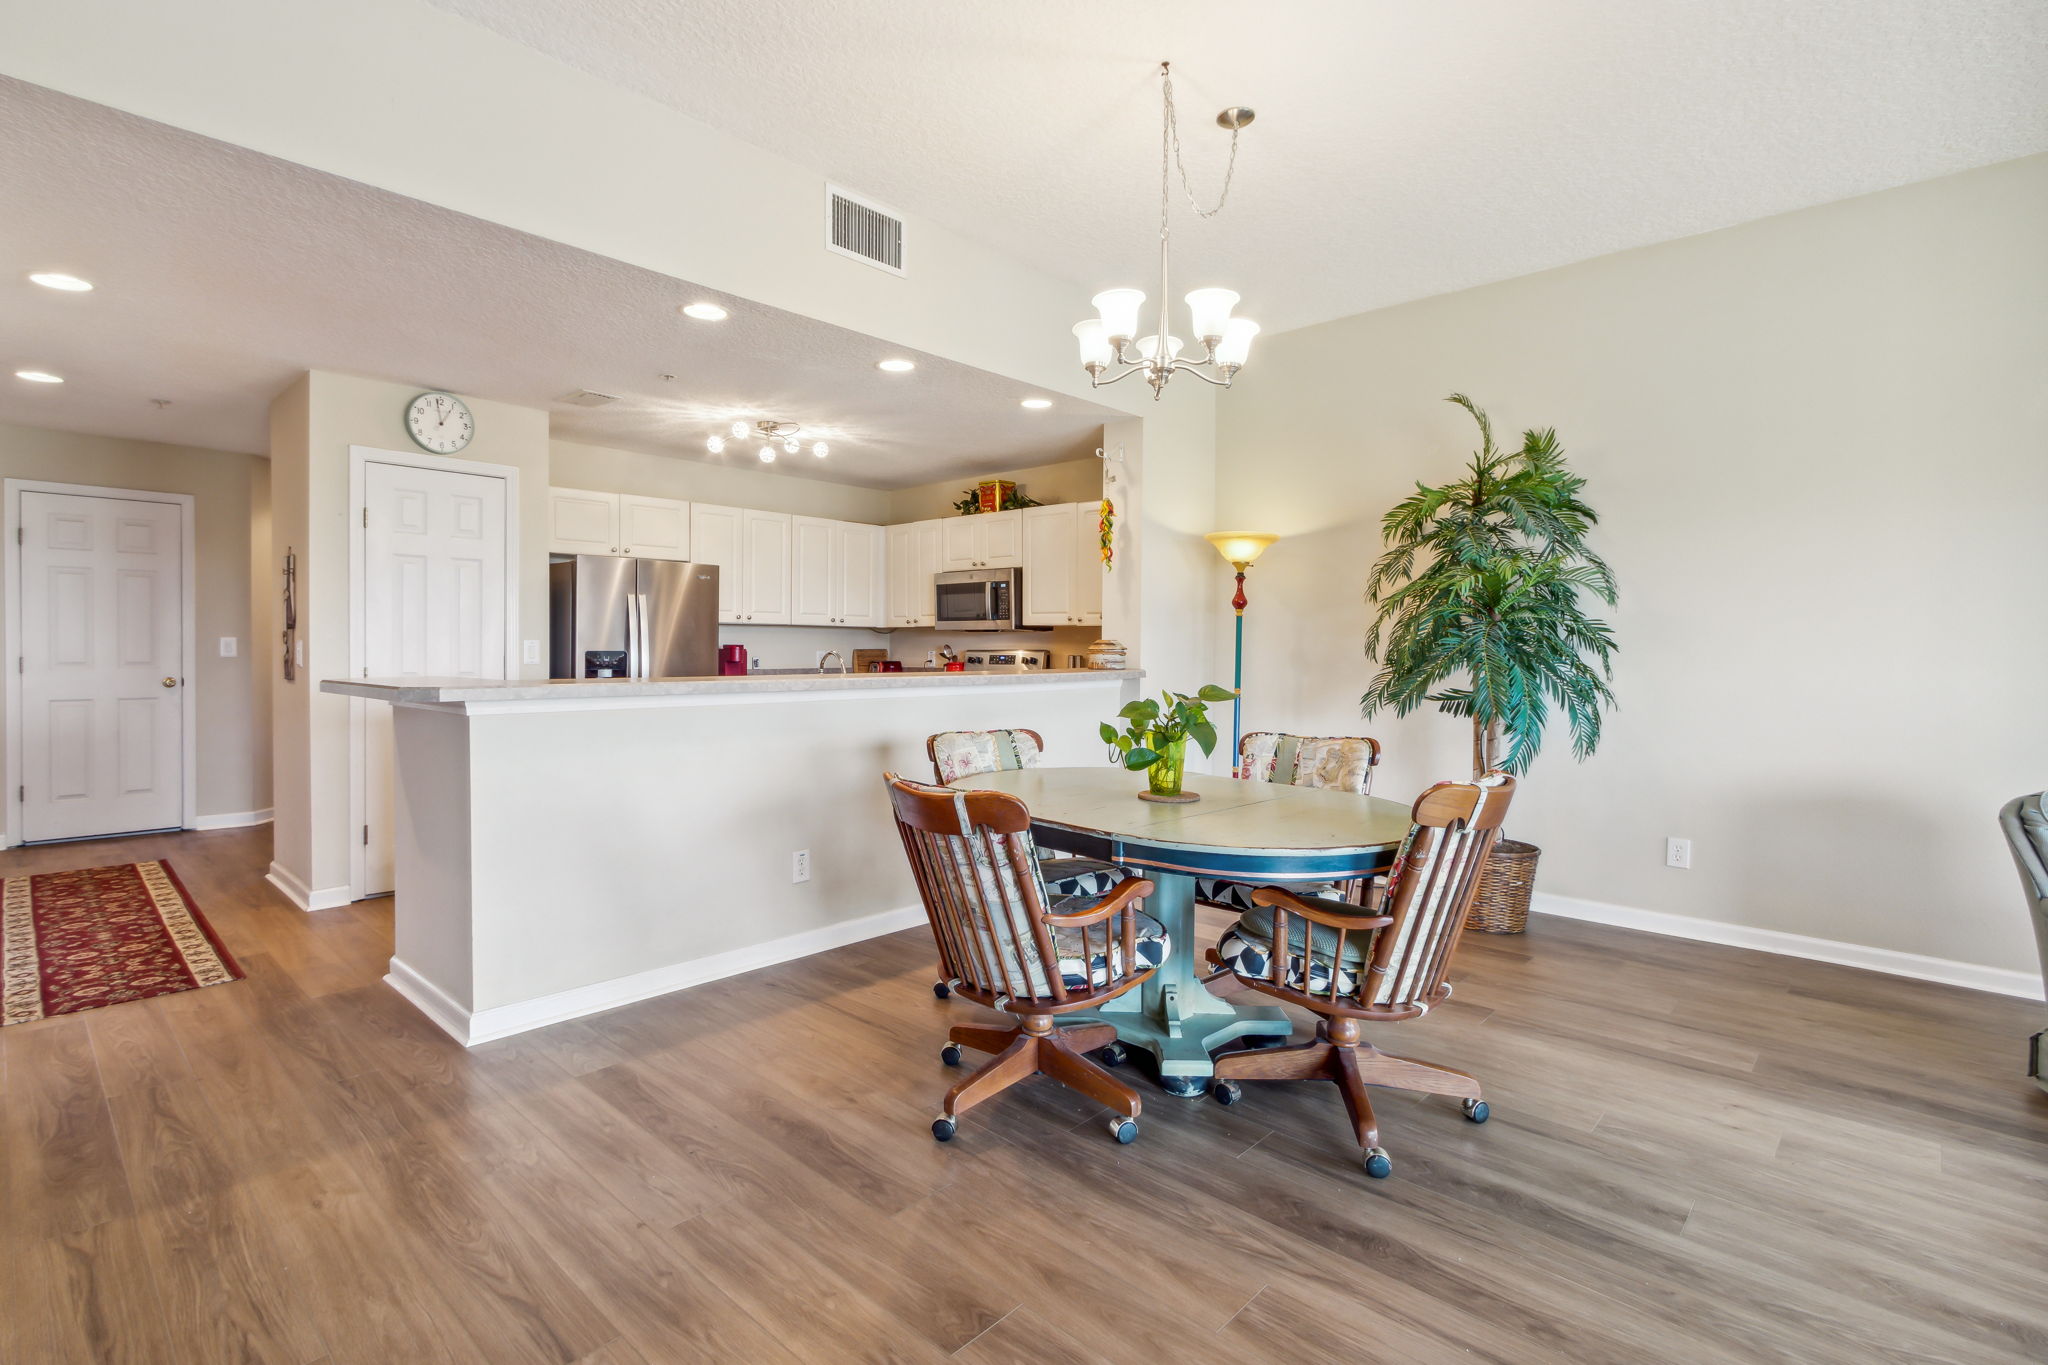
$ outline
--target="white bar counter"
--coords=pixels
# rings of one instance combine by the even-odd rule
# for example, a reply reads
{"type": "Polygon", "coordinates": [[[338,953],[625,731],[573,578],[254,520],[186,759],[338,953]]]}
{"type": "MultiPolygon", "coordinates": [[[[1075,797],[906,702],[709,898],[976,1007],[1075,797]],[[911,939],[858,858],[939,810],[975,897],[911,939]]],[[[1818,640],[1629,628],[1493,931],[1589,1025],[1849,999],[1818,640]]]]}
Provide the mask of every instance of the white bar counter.
{"type": "Polygon", "coordinates": [[[925,922],[881,785],[885,769],[930,781],[925,737],[940,730],[1024,727],[1044,735],[1048,764],[1103,763],[1097,727],[1137,693],[1138,669],[1023,673],[783,674],[656,680],[339,679],[322,682],[323,691],[394,704],[396,857],[395,946],[387,982],[463,1044],[478,1043],[925,922]],[[808,851],[811,880],[792,882],[792,854],[808,851]]]}

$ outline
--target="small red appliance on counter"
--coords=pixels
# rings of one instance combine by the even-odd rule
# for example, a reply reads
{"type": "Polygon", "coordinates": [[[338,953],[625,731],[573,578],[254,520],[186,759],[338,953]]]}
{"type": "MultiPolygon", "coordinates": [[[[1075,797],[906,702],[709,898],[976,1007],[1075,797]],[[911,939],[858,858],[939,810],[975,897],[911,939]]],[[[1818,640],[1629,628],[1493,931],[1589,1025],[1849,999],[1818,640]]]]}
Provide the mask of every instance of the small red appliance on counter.
{"type": "Polygon", "coordinates": [[[721,676],[745,675],[749,672],[748,651],[744,645],[720,645],[719,652],[719,672],[721,676]]]}

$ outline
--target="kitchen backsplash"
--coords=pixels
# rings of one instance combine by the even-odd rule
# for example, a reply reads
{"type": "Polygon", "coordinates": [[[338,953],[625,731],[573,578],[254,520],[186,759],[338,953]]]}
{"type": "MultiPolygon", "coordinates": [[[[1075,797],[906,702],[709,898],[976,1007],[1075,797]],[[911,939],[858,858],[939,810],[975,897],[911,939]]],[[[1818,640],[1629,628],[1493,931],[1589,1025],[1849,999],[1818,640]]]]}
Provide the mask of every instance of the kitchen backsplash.
{"type": "Polygon", "coordinates": [[[781,626],[720,626],[719,643],[743,645],[763,669],[815,669],[820,652],[836,649],[850,660],[854,649],[886,649],[889,657],[909,664],[921,664],[943,643],[962,653],[1009,649],[1039,649],[1051,651],[1054,668],[1067,668],[1069,655],[1085,656],[1089,645],[1100,636],[1094,627],[1016,632],[953,632],[917,629],[887,631],[781,626]]]}

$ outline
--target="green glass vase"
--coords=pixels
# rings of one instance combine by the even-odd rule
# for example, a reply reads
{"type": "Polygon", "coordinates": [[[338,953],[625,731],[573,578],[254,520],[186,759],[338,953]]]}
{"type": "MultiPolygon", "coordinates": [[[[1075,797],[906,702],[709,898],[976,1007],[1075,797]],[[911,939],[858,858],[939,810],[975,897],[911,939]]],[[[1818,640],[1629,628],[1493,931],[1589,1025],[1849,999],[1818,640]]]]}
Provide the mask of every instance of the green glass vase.
{"type": "Polygon", "coordinates": [[[1182,794],[1187,738],[1183,737],[1171,741],[1155,742],[1151,746],[1160,756],[1147,770],[1149,789],[1154,796],[1178,796],[1182,794]]]}

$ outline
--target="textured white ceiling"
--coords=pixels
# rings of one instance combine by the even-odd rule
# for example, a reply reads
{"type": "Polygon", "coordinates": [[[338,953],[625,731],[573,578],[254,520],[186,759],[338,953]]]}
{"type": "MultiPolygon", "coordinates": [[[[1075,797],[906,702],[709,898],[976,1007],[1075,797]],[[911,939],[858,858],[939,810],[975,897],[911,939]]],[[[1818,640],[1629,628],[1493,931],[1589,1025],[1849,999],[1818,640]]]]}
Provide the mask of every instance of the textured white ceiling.
{"type": "Polygon", "coordinates": [[[2048,149],[2048,5],[2036,0],[1354,0],[970,3],[966,0],[434,0],[430,2],[1075,282],[1075,317],[1095,289],[1118,283],[1157,289],[1158,60],[1172,59],[1195,187],[1207,200],[1219,180],[1226,137],[1212,119],[1225,104],[1254,105],[1230,207],[1216,220],[1177,220],[1175,296],[1202,282],[1237,287],[1245,314],[1279,330],[1538,270],[2048,149]]]}
{"type": "Polygon", "coordinates": [[[552,409],[552,432],[564,439],[710,461],[703,438],[739,416],[801,421],[833,445],[829,460],[782,455],[774,472],[888,488],[1069,458],[1092,451],[1111,409],[1061,396],[1046,412],[1018,407],[1034,391],[1003,377],[925,355],[912,375],[882,375],[873,362],[905,350],[821,322],[715,294],[645,270],[2,77],[0,81],[0,421],[238,451],[265,450],[267,403],[300,370],[328,369],[552,409]],[[95,282],[93,293],[55,293],[27,282],[28,271],[64,271],[95,282]],[[726,303],[732,318],[711,325],[677,317],[677,305],[702,298],[726,303]],[[601,408],[565,407],[553,401],[579,387],[620,395],[624,401],[601,408]],[[30,384],[11,377],[21,367],[62,373],[64,385],[30,384]]]}

